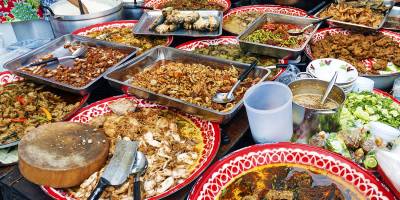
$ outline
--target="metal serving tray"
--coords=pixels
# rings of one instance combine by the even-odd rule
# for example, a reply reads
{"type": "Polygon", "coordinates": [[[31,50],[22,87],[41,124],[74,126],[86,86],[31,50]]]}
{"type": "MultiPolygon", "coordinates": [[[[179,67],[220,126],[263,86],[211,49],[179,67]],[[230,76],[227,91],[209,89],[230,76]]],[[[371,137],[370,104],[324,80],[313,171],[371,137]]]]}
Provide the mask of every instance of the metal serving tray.
{"type": "Polygon", "coordinates": [[[196,11],[181,11],[179,12],[186,13],[197,12],[199,13],[201,17],[210,16],[210,15],[215,17],[219,23],[219,27],[218,30],[212,32],[208,31],[204,31],[186,30],[182,28],[180,28],[177,30],[173,32],[162,33],[162,34],[156,32],[152,30],[149,30],[150,25],[159,17],[163,14],[162,13],[161,11],[149,11],[144,13],[141,17],[138,23],[134,26],[133,31],[135,34],[150,35],[168,36],[171,35],[178,36],[201,37],[213,37],[222,35],[222,22],[223,14],[221,11],[205,10],[200,10],[196,11]]]}
{"type": "MultiPolygon", "coordinates": [[[[225,123],[234,117],[234,116],[240,109],[243,105],[243,98],[230,110],[226,112],[222,112],[186,102],[166,95],[158,94],[146,89],[140,87],[134,86],[130,84],[130,77],[134,74],[136,74],[150,67],[153,67],[155,63],[162,60],[179,61],[189,63],[201,63],[216,68],[223,68],[233,66],[241,70],[248,67],[250,65],[244,64],[234,63],[226,60],[222,60],[211,57],[194,54],[190,52],[167,47],[162,47],[160,46],[148,51],[124,64],[116,68],[111,72],[105,75],[105,79],[109,80],[110,84],[115,87],[123,89],[127,93],[167,106],[176,108],[188,113],[195,115],[207,120],[220,123],[225,123]]],[[[258,66],[248,77],[259,77],[261,78],[260,82],[264,81],[270,73],[270,70],[259,67],[258,66]]]]}
{"type": "MultiPolygon", "coordinates": [[[[5,68],[9,69],[18,75],[42,84],[44,84],[66,91],[83,95],[87,94],[97,86],[100,79],[109,71],[113,68],[123,63],[127,60],[134,56],[138,49],[135,47],[128,46],[120,44],[103,41],[85,37],[68,34],[60,37],[50,42],[45,45],[27,53],[10,61],[5,64],[5,68]],[[64,49],[64,45],[70,43],[75,43],[80,42],[92,46],[100,46],[111,47],[116,49],[124,50],[130,53],[129,55],[103,73],[102,75],[96,78],[86,85],[82,87],[76,87],[63,83],[54,80],[50,78],[46,78],[38,75],[34,75],[18,69],[29,64],[33,62],[41,57],[50,53],[58,57],[66,56],[71,54],[68,49],[64,49]]],[[[62,63],[64,66],[73,67],[73,60],[71,59],[62,63]]],[[[46,67],[50,69],[56,68],[58,64],[52,64],[46,67]]]]}
{"type": "Polygon", "coordinates": [[[400,7],[394,6],[390,12],[387,19],[386,23],[385,23],[383,28],[390,30],[396,31],[400,31],[400,7]]]}
{"type": "MultiPolygon", "coordinates": [[[[386,21],[391,10],[395,3],[391,0],[384,0],[384,3],[387,8],[388,6],[388,10],[385,12],[384,17],[382,21],[378,27],[371,27],[363,25],[340,21],[332,19],[328,19],[327,21],[334,26],[341,27],[347,29],[353,30],[354,31],[367,32],[371,32],[376,31],[382,28],[386,21]]],[[[324,10],[328,9],[330,5],[334,4],[334,2],[327,5],[314,15],[319,18],[319,16],[324,10]]]]}
{"type": "Polygon", "coordinates": [[[244,31],[237,37],[239,41],[240,46],[242,50],[258,54],[271,56],[283,59],[291,59],[295,58],[300,55],[314,34],[317,30],[321,24],[314,25],[313,30],[308,37],[301,47],[295,49],[264,44],[257,43],[246,41],[245,38],[260,27],[267,22],[271,22],[286,23],[294,24],[304,26],[308,25],[318,20],[313,18],[293,16],[280,14],[270,13],[266,13],[255,21],[244,31]]]}

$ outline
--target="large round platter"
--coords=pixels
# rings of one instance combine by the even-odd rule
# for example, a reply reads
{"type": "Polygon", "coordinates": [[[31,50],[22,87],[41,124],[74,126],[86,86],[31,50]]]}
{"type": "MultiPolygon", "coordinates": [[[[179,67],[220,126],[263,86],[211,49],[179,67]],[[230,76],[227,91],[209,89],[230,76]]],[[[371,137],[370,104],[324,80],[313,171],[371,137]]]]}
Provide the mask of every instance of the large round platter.
{"type": "MultiPolygon", "coordinates": [[[[215,38],[209,39],[204,38],[202,39],[198,39],[186,42],[177,46],[176,48],[179,49],[187,51],[193,51],[198,48],[209,47],[207,46],[216,45],[220,45],[235,44],[239,44],[239,42],[236,38],[236,36],[220,36],[215,38]]],[[[274,80],[282,74],[285,70],[285,68],[282,68],[278,70],[280,71],[270,80],[274,80]]],[[[288,60],[284,60],[282,59],[278,61],[282,64],[287,64],[288,60]]]]}
{"type": "MultiPolygon", "coordinates": [[[[223,16],[223,21],[227,20],[232,16],[240,13],[244,13],[253,11],[265,13],[273,13],[290,15],[295,16],[307,16],[307,12],[301,9],[287,6],[273,5],[252,5],[250,6],[244,6],[231,9],[223,16]]],[[[230,32],[230,31],[225,29],[223,25],[223,30],[230,32]]]]}
{"type": "MultiPolygon", "coordinates": [[[[139,22],[136,20],[118,20],[120,21],[115,21],[107,22],[96,24],[82,28],[76,30],[71,34],[82,36],[86,36],[90,33],[94,31],[100,31],[106,28],[120,28],[127,27],[132,28],[139,22]]],[[[167,38],[167,42],[163,45],[165,46],[169,46],[172,44],[173,40],[173,36],[168,36],[167,38]]]]}
{"type": "MultiPolygon", "coordinates": [[[[204,145],[205,145],[198,165],[187,179],[183,182],[179,184],[172,187],[163,193],[159,195],[151,197],[150,199],[154,200],[162,198],[172,194],[176,192],[192,182],[210,165],[216,155],[218,151],[221,139],[220,136],[220,129],[218,124],[203,120],[193,116],[183,113],[178,112],[189,119],[200,128],[202,133],[204,145]]],[[[127,95],[123,95],[121,96],[111,97],[94,103],[84,108],[78,113],[72,117],[70,121],[74,122],[87,123],[95,117],[103,115],[112,111],[109,109],[108,105],[113,102],[125,98],[137,102],[138,107],[147,107],[163,109],[167,109],[169,108],[148,102],[144,100],[135,98],[135,97],[127,95]]],[[[42,186],[42,188],[48,195],[57,200],[71,200],[75,199],[74,197],[62,190],[55,189],[50,187],[42,186]]]]}
{"type": "MultiPolygon", "coordinates": [[[[339,28],[326,28],[318,30],[311,39],[309,44],[305,47],[305,52],[306,56],[312,60],[314,60],[315,59],[312,52],[310,44],[312,44],[316,43],[325,38],[325,36],[329,35],[342,34],[347,35],[351,34],[351,31],[339,28]]],[[[382,33],[382,34],[390,37],[400,45],[400,34],[390,31],[382,29],[378,31],[382,33]]],[[[377,75],[364,75],[362,76],[369,77],[384,77],[396,75],[400,75],[400,71],[396,72],[390,73],[387,74],[377,75]]],[[[374,61],[372,59],[368,59],[363,61],[364,65],[368,68],[372,67],[372,65],[374,61]]]]}
{"type": "Polygon", "coordinates": [[[255,145],[236,151],[213,164],[196,183],[188,197],[189,200],[208,200],[215,199],[228,183],[245,172],[259,166],[271,164],[294,164],[307,167],[313,167],[327,172],[332,175],[340,178],[344,181],[351,184],[360,192],[365,195],[366,199],[377,200],[391,200],[396,198],[371,174],[367,172],[354,163],[338,155],[323,149],[306,145],[285,142],[272,144],[255,145]]]}
{"type": "MultiPolygon", "coordinates": [[[[25,80],[21,77],[11,73],[10,71],[3,71],[5,72],[0,72],[0,86],[1,86],[14,83],[25,80]]],[[[82,108],[88,99],[89,98],[89,94],[88,94],[84,96],[79,100],[80,102],[78,106],[63,118],[66,120],[67,120],[71,118],[80,108],[82,108]]],[[[1,149],[17,145],[19,142],[19,140],[13,142],[5,144],[0,144],[0,149],[1,149]]]]}
{"type": "MultiPolygon", "coordinates": [[[[160,9],[164,8],[164,4],[170,1],[171,0],[146,0],[144,6],[146,7],[150,7],[156,9],[160,9]]],[[[228,11],[230,9],[231,5],[231,1],[229,0],[208,0],[208,2],[211,2],[216,3],[220,5],[224,8],[223,11],[224,12],[228,11]]],[[[182,0],[184,1],[186,0],[182,0]]]]}

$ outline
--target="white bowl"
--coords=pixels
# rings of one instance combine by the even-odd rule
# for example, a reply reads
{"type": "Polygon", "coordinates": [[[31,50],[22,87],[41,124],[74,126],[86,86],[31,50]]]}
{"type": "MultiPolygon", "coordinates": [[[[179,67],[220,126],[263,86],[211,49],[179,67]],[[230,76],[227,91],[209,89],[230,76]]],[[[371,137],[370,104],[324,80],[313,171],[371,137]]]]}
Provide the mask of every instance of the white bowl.
{"type": "Polygon", "coordinates": [[[312,61],[307,67],[307,71],[318,79],[326,81],[330,81],[336,71],[338,72],[338,76],[336,82],[336,84],[341,85],[349,85],[353,83],[354,83],[358,76],[358,72],[356,68],[350,64],[344,61],[337,59],[329,58],[326,58],[322,59],[317,59],[312,61]]]}

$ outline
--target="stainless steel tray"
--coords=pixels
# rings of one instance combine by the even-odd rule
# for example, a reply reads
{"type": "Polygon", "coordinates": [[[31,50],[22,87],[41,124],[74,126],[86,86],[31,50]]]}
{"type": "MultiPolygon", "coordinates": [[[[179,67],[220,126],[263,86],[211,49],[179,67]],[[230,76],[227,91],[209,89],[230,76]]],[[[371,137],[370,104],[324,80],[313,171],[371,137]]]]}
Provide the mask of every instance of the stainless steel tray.
{"type": "MultiPolygon", "coordinates": [[[[10,61],[5,64],[5,68],[9,69],[18,75],[42,84],[45,84],[66,91],[83,95],[87,94],[97,86],[100,79],[109,71],[113,68],[123,63],[127,60],[134,56],[138,49],[135,47],[128,46],[120,44],[103,41],[80,36],[72,35],[68,34],[60,37],[52,41],[41,47],[27,53],[10,61]],[[105,72],[100,76],[96,78],[86,85],[82,87],[76,87],[47,78],[38,75],[34,75],[23,71],[18,69],[29,64],[38,59],[42,56],[46,55],[50,53],[58,57],[66,56],[71,54],[68,49],[64,49],[64,44],[70,43],[74,43],[77,42],[81,42],[93,46],[91,45],[110,47],[116,49],[125,50],[131,53],[123,59],[105,72]]],[[[64,66],[73,67],[73,60],[69,60],[62,63],[64,66]]],[[[50,69],[56,68],[58,64],[53,64],[46,67],[50,69]]]]}
{"type": "Polygon", "coordinates": [[[295,58],[300,55],[314,34],[317,30],[321,24],[314,25],[313,30],[308,37],[301,47],[295,49],[264,44],[256,43],[243,40],[254,31],[267,22],[274,22],[296,24],[296,25],[305,26],[310,24],[313,22],[319,20],[313,18],[293,16],[280,14],[270,13],[266,13],[255,21],[244,31],[237,37],[239,41],[240,47],[245,51],[263,55],[266,55],[279,58],[287,59],[291,59],[295,58]]]}
{"type": "MultiPolygon", "coordinates": [[[[367,32],[371,32],[376,31],[382,28],[386,21],[391,10],[394,5],[394,1],[388,0],[384,0],[384,3],[388,8],[389,9],[385,12],[384,17],[382,21],[378,27],[371,27],[363,25],[340,21],[332,19],[327,19],[328,23],[330,23],[335,26],[340,27],[347,29],[353,30],[354,31],[367,32]]],[[[331,5],[335,3],[332,3],[327,5],[314,15],[319,18],[319,15],[331,5]]]]}
{"type": "MultiPolygon", "coordinates": [[[[166,106],[173,107],[208,120],[220,123],[227,123],[238,112],[243,105],[243,98],[230,110],[226,112],[222,112],[186,102],[179,99],[164,95],[155,93],[149,90],[139,87],[134,86],[130,84],[130,77],[128,74],[132,75],[140,72],[147,68],[154,66],[155,63],[161,60],[167,60],[174,61],[178,60],[182,62],[197,63],[201,63],[216,68],[221,68],[233,66],[240,69],[247,68],[249,65],[230,62],[230,61],[218,59],[213,57],[198,55],[185,51],[167,47],[156,47],[122,65],[105,75],[105,79],[109,80],[111,85],[118,88],[127,88],[126,92],[134,95],[166,106]]],[[[259,67],[258,66],[248,77],[259,77],[261,78],[260,82],[264,81],[270,73],[270,70],[259,67]]]]}
{"type": "MultiPolygon", "coordinates": [[[[162,33],[162,34],[156,32],[152,30],[149,30],[150,25],[160,16],[162,15],[161,11],[149,11],[144,13],[141,17],[138,23],[134,26],[133,31],[135,34],[150,35],[168,36],[169,35],[179,36],[200,37],[213,37],[222,35],[222,22],[223,14],[221,11],[205,10],[197,10],[199,11],[195,11],[199,13],[201,17],[206,16],[210,16],[210,15],[215,17],[219,23],[219,27],[217,31],[209,32],[211,31],[204,31],[186,30],[182,28],[180,28],[177,30],[173,32],[162,33]]],[[[193,12],[193,11],[179,11],[183,13],[188,13],[193,12]]]]}
{"type": "Polygon", "coordinates": [[[396,31],[400,31],[400,7],[394,6],[390,12],[388,16],[387,21],[385,23],[383,28],[390,30],[396,31]]]}

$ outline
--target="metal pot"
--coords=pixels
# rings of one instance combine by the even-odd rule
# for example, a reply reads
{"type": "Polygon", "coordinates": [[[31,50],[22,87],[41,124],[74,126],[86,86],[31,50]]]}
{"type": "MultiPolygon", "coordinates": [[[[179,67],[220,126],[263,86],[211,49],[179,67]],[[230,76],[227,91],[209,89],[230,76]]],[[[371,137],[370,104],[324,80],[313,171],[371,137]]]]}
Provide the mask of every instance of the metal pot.
{"type": "MultiPolygon", "coordinates": [[[[329,98],[337,102],[340,105],[334,109],[310,109],[298,104],[293,101],[293,121],[294,135],[292,140],[299,142],[306,143],[312,135],[321,131],[334,132],[338,131],[340,127],[339,120],[340,112],[346,97],[345,93],[341,88],[336,85],[335,84],[333,88],[328,98],[329,98]]],[[[292,82],[288,85],[292,92],[294,97],[299,94],[314,94],[323,95],[328,84],[328,82],[316,79],[301,79],[292,82]]]]}
{"type": "Polygon", "coordinates": [[[400,73],[398,72],[396,73],[395,73],[384,75],[362,75],[362,76],[373,80],[374,82],[374,88],[382,89],[383,90],[387,90],[392,88],[393,86],[394,80],[399,77],[400,77],[400,73]]]}
{"type": "MultiPolygon", "coordinates": [[[[73,32],[74,30],[95,24],[100,23],[122,19],[122,0],[95,0],[98,2],[102,3],[106,5],[110,5],[110,9],[102,10],[104,11],[97,12],[81,15],[58,15],[56,9],[64,5],[69,4],[68,0],[60,0],[50,6],[51,7],[42,6],[49,11],[47,15],[48,16],[55,35],[56,37],[73,32]]],[[[90,13],[90,5],[88,5],[89,11],[90,13]]]]}
{"type": "Polygon", "coordinates": [[[123,19],[128,20],[139,20],[141,16],[142,15],[144,10],[136,6],[143,6],[143,1],[141,0],[137,0],[137,5],[136,5],[132,2],[130,2],[124,1],[123,6],[123,19]]]}

